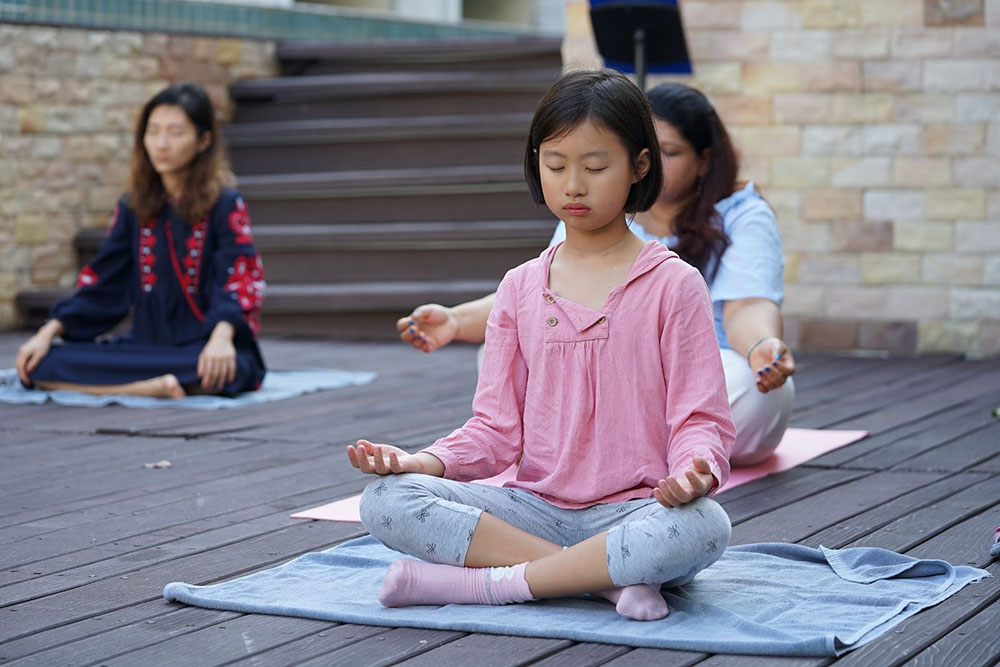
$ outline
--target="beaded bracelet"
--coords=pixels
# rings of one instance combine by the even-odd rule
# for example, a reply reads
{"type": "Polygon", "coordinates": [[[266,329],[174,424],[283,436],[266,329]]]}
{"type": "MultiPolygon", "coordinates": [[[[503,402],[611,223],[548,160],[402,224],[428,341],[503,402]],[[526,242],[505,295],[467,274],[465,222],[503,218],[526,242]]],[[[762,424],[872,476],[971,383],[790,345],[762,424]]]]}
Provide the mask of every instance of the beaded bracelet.
{"type": "Polygon", "coordinates": [[[747,360],[750,365],[750,356],[755,348],[761,344],[764,341],[770,338],[775,338],[775,336],[768,335],[761,338],[752,345],[748,350],[746,354],[747,360]]]}

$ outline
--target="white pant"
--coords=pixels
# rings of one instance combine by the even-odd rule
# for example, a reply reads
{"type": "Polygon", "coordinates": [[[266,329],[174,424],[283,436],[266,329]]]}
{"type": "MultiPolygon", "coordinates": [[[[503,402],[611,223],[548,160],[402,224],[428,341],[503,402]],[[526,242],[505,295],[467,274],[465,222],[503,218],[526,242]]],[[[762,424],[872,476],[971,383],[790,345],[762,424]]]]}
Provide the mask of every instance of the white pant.
{"type": "Polygon", "coordinates": [[[795,390],[792,378],[788,378],[782,387],[765,393],[759,392],[756,387],[756,378],[745,358],[731,349],[721,349],[721,353],[730,405],[737,436],[730,458],[732,466],[744,466],[756,464],[768,457],[779,444],[787,427],[794,401],[795,390]]]}
{"type": "MultiPolygon", "coordinates": [[[[793,379],[789,377],[781,388],[764,393],[757,391],[755,376],[745,358],[731,349],[720,349],[732,416],[736,431],[736,440],[729,460],[733,466],[749,466],[763,461],[776,449],[786,430],[793,406],[795,392],[793,379]]],[[[481,371],[484,346],[480,346],[477,357],[477,365],[481,371]]]]}

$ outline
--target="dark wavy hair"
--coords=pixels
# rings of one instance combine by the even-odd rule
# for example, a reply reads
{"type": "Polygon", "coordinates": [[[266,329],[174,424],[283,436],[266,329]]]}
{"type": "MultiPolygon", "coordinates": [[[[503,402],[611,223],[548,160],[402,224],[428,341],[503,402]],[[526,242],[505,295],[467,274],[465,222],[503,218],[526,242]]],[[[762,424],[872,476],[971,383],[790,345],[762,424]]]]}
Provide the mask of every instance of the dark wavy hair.
{"type": "Polygon", "coordinates": [[[731,242],[724,231],[715,208],[717,202],[733,194],[737,186],[739,159],[723,123],[707,98],[698,90],[677,83],[665,83],[648,90],[646,95],[655,117],[670,124],[691,145],[698,156],[709,150],[708,164],[704,174],[698,180],[694,195],[673,220],[673,231],[678,241],[672,248],[683,259],[697,268],[708,281],[713,277],[706,274],[710,266],[717,268],[719,258],[731,242]]]}
{"type": "Polygon", "coordinates": [[[656,201],[662,181],[662,169],[657,142],[648,104],[639,88],[623,75],[609,70],[595,71],[580,70],[565,73],[552,85],[537,106],[528,136],[524,159],[524,173],[531,195],[536,203],[545,204],[540,178],[538,149],[543,141],[564,135],[588,120],[613,132],[619,137],[626,149],[633,166],[642,150],[649,149],[650,167],[646,175],[631,186],[625,205],[625,211],[631,213],[648,210],[656,201]]]}
{"type": "Polygon", "coordinates": [[[229,166],[212,102],[204,89],[196,83],[182,82],[166,87],[149,100],[143,108],[136,127],[129,186],[129,203],[141,222],[148,222],[160,215],[168,199],[162,179],[151,163],[144,144],[144,138],[151,113],[157,106],[170,105],[180,107],[194,126],[199,139],[206,132],[210,132],[211,142],[206,149],[196,154],[189,165],[181,200],[176,204],[183,219],[191,225],[206,217],[217,200],[221,189],[236,182],[229,166]]]}

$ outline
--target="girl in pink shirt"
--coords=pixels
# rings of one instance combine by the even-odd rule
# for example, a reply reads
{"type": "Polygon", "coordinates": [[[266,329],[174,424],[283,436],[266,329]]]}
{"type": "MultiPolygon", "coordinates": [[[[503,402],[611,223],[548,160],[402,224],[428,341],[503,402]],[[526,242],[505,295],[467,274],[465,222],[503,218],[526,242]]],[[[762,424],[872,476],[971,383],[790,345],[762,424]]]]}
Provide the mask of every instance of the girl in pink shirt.
{"type": "Polygon", "coordinates": [[[465,425],[417,454],[364,440],[346,449],[351,464],[363,472],[379,475],[362,496],[361,517],[367,529],[387,546],[423,560],[399,559],[389,569],[379,598],[386,607],[425,604],[500,604],[587,593],[611,599],[620,614],[642,621],[663,618],[669,611],[659,588],[683,584],[720,557],[731,535],[728,516],[708,495],[729,477],[728,456],[734,437],[708,293],[700,274],[656,241],[645,243],[629,231],[625,215],[648,209],[656,201],[662,170],[656,136],[644,96],[627,78],[613,72],[577,72],[563,75],[540,102],[532,122],[525,157],[525,172],[531,193],[566,224],[566,240],[506,274],[488,321],[484,362],[473,405],[474,414],[465,425]],[[501,472],[517,461],[517,477],[502,488],[469,483],[501,472]]]}

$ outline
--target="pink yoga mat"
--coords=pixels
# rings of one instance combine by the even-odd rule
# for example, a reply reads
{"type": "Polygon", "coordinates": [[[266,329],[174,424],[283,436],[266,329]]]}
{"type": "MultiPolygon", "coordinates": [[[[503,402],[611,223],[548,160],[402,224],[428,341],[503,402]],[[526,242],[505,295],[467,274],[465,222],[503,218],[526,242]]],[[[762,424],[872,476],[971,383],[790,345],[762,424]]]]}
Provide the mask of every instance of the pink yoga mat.
{"type": "MultiPolygon", "coordinates": [[[[787,470],[835,449],[854,442],[869,434],[865,430],[820,430],[788,428],[775,453],[769,459],[755,466],[733,469],[727,482],[719,492],[729,489],[770,474],[787,470]]],[[[360,522],[358,495],[293,514],[291,518],[352,522],[360,522]]],[[[499,475],[475,483],[499,486],[515,477],[514,467],[499,475]]]]}

